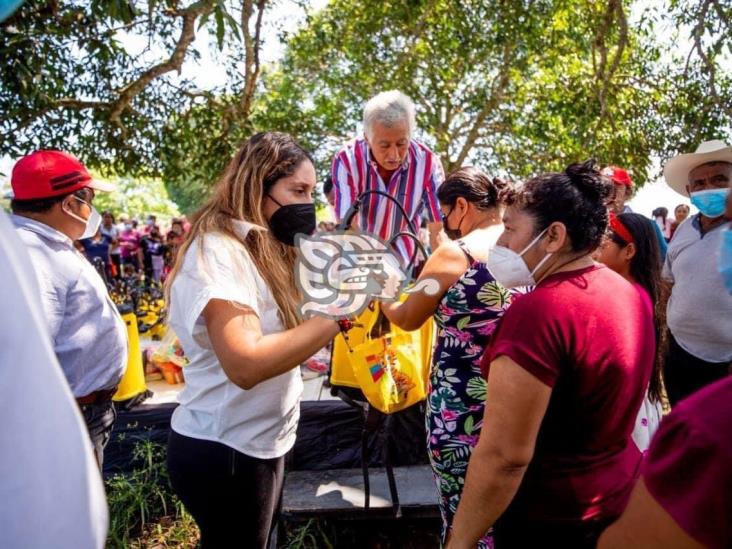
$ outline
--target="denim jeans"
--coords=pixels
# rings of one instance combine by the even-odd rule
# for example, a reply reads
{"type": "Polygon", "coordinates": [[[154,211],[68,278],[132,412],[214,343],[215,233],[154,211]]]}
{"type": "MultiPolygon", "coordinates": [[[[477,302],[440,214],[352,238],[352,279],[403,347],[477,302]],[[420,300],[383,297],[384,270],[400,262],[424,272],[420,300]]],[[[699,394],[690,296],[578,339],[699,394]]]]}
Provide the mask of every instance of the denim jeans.
{"type": "Polygon", "coordinates": [[[81,408],[91,440],[94,451],[100,470],[102,470],[104,449],[110,438],[117,413],[113,401],[109,400],[89,405],[82,405],[81,408]]]}

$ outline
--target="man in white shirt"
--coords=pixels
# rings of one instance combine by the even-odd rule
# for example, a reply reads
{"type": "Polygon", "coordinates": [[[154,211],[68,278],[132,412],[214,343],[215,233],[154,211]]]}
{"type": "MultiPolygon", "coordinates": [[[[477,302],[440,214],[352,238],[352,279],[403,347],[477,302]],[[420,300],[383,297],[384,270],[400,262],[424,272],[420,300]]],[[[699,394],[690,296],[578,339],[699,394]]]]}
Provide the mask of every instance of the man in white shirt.
{"type": "Polygon", "coordinates": [[[38,297],[40,293],[29,258],[6,215],[0,209],[0,302],[6,314],[0,315],[0,442],[0,546],[6,549],[51,547],[63,549],[102,548],[105,542],[108,518],[103,487],[83,420],[54,354],[38,297]]]}
{"type": "Polygon", "coordinates": [[[680,155],[670,160],[664,168],[664,175],[669,186],[678,193],[689,197],[700,213],[687,220],[677,229],[669,246],[662,276],[673,285],[667,309],[667,321],[669,332],[669,347],[664,364],[664,379],[669,399],[672,405],[694,392],[715,381],[729,375],[732,364],[732,297],[726,290],[717,267],[717,259],[724,227],[729,220],[725,216],[725,205],[732,180],[732,148],[719,141],[711,141],[700,144],[695,153],[680,155]]]}
{"type": "Polygon", "coordinates": [[[93,180],[81,162],[71,155],[59,151],[47,150],[33,153],[19,160],[13,168],[11,183],[13,194],[11,207],[18,237],[25,245],[36,273],[44,316],[57,358],[86,421],[98,461],[101,468],[104,447],[108,441],[115,418],[115,412],[112,399],[127,364],[127,338],[126,327],[108,293],[105,284],[92,265],[74,248],[73,241],[95,234],[102,218],[92,205],[95,190],[108,191],[115,188],[109,184],[93,180]]]}

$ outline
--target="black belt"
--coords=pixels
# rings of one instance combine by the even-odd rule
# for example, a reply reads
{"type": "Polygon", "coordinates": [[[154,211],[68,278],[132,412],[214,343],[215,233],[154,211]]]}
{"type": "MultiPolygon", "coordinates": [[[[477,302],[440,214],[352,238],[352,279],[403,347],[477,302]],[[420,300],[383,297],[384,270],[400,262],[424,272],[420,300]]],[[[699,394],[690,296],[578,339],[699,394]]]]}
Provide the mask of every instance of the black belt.
{"type": "Polygon", "coordinates": [[[101,390],[95,391],[85,396],[79,397],[76,398],[77,403],[81,406],[93,405],[105,402],[111,400],[117,389],[111,389],[101,390]]]}

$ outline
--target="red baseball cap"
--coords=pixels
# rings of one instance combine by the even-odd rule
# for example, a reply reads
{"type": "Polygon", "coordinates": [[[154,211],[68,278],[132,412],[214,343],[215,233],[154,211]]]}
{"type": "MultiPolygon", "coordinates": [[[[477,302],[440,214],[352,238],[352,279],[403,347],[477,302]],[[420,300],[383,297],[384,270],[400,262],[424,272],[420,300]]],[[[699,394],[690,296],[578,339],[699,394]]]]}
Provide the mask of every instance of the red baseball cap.
{"type": "Polygon", "coordinates": [[[52,197],[71,193],[83,188],[88,187],[101,191],[113,191],[116,187],[110,183],[94,180],[85,167],[78,159],[71,154],[55,150],[41,150],[32,153],[20,159],[12,169],[11,184],[13,192],[13,198],[19,200],[28,200],[52,197]]]}
{"type": "Polygon", "coordinates": [[[631,188],[633,187],[633,182],[630,176],[626,170],[622,168],[614,166],[608,166],[602,170],[601,174],[608,177],[616,184],[624,185],[631,188]]]}

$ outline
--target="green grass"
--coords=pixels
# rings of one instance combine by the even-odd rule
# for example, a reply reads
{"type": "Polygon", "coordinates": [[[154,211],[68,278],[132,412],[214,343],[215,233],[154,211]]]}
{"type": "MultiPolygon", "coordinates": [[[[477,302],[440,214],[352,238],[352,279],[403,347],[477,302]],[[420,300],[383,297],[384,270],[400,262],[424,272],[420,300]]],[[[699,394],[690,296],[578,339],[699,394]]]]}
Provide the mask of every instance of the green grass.
{"type": "Polygon", "coordinates": [[[326,530],[333,530],[323,521],[312,519],[303,524],[289,526],[285,523],[284,528],[285,539],[282,545],[283,549],[334,549],[334,542],[330,540],[334,537],[334,531],[326,532],[326,530]]]}
{"type": "Polygon", "coordinates": [[[116,475],[107,480],[106,487],[109,510],[109,529],[107,541],[107,547],[111,549],[134,547],[192,547],[197,543],[198,533],[194,520],[185,512],[183,506],[173,493],[166,467],[166,449],[163,445],[149,441],[141,441],[134,447],[133,454],[134,471],[127,475],[116,475]]]}
{"type": "MultiPolygon", "coordinates": [[[[166,467],[166,446],[148,441],[141,441],[133,449],[134,471],[127,475],[115,475],[106,481],[110,520],[107,544],[107,549],[139,549],[192,548],[198,546],[199,532],[194,520],[185,510],[173,492],[166,467]]],[[[375,549],[430,549],[439,547],[439,519],[366,520],[362,521],[312,519],[305,521],[282,521],[278,546],[284,549],[334,549],[338,547],[359,547],[375,549]]]]}

